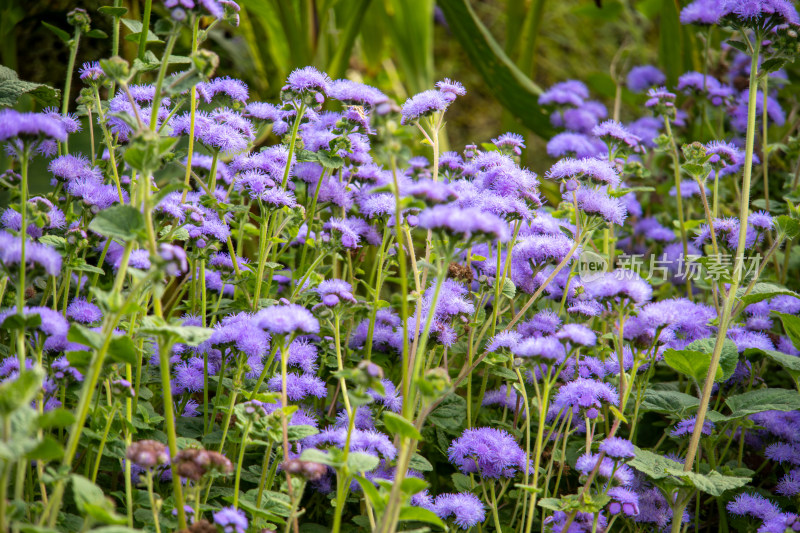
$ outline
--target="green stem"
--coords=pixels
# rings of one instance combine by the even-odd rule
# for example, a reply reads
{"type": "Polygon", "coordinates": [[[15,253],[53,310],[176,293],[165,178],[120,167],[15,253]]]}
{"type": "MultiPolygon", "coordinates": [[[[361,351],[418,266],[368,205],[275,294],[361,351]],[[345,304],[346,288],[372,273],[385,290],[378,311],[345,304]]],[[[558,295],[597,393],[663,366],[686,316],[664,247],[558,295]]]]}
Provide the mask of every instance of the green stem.
{"type": "MultiPolygon", "coordinates": [[[[184,181],[184,189],[182,194],[181,203],[185,203],[187,194],[191,184],[190,182],[191,178],[192,160],[194,147],[195,125],[197,98],[196,87],[192,86],[190,90],[190,124],[188,140],[186,171],[184,181]]],[[[192,25],[192,55],[196,54],[198,47],[198,34],[200,18],[193,14],[192,25]]]]}
{"type": "MultiPolygon", "coordinates": [[[[70,46],[70,53],[68,61],[63,94],[62,107],[62,116],[66,116],[68,112],[70,99],[71,86],[75,63],[80,41],[81,33],[80,27],[76,27],[74,36],[70,46]]],[[[68,139],[65,139],[63,143],[64,150],[68,155],[68,139]]]]}
{"type": "Polygon", "coordinates": [[[239,489],[241,474],[247,441],[247,439],[251,426],[251,421],[248,420],[243,430],[241,439],[240,450],[235,475],[233,500],[232,504],[234,508],[238,508],[239,489]]]}
{"type": "MultiPolygon", "coordinates": [[[[670,122],[668,117],[664,115],[664,121],[666,134],[670,141],[671,155],[673,162],[673,168],[676,191],[676,197],[677,209],[684,260],[688,262],[688,246],[683,207],[683,201],[681,191],[681,165],[676,142],[672,132],[670,122]]],[[[690,300],[692,299],[692,290],[690,277],[686,276],[687,295],[690,300]]]]}
{"type": "Polygon", "coordinates": [[[102,457],[109,432],[115,417],[118,406],[118,403],[115,401],[109,414],[106,423],[99,447],[98,446],[97,456],[95,462],[91,479],[92,483],[96,482],[102,457]]]}
{"type": "MultiPolygon", "coordinates": [[[[161,382],[164,406],[165,430],[167,437],[171,457],[175,457],[178,451],[175,424],[175,415],[172,394],[170,365],[171,343],[159,342],[159,348],[160,370],[161,382]]],[[[178,514],[179,529],[186,529],[186,519],[181,481],[177,471],[176,463],[172,463],[172,490],[178,514]]]]}
{"type": "Polygon", "coordinates": [[[143,12],[142,30],[140,34],[138,46],[138,59],[142,61],[144,60],[146,49],[150,23],[152,4],[152,0],[145,0],[144,13],[143,12]]]}

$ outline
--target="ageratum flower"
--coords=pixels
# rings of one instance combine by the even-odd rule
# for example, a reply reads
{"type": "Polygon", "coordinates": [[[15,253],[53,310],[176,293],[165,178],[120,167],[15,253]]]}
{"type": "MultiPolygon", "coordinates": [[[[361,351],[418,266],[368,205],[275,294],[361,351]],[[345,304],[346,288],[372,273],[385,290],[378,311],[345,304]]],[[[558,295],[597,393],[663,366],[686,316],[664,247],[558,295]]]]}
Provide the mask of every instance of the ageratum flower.
{"type": "Polygon", "coordinates": [[[417,121],[422,118],[429,116],[435,112],[446,110],[451,102],[445,96],[441,91],[430,89],[417,94],[407,100],[402,107],[402,115],[401,124],[408,124],[417,121]]]}
{"type": "Polygon", "coordinates": [[[512,352],[517,356],[527,359],[531,359],[552,364],[553,363],[562,363],[566,355],[565,348],[558,338],[550,336],[536,337],[523,340],[513,347],[512,352]]]}
{"type": "MultiPolygon", "coordinates": [[[[731,125],[738,131],[745,132],[747,127],[748,105],[748,92],[744,91],[736,98],[731,116],[731,125]]],[[[784,111],[777,99],[774,96],[767,94],[767,120],[778,126],[783,126],[786,121],[786,116],[784,111]]],[[[760,124],[763,114],[763,93],[758,90],[756,98],[756,119],[760,124]]]]}
{"type": "MultiPolygon", "coordinates": [[[[623,486],[631,484],[634,478],[633,471],[626,465],[618,463],[607,457],[603,457],[600,463],[599,469],[597,471],[597,475],[623,486]]],[[[585,454],[578,458],[576,465],[576,469],[583,475],[587,475],[594,470],[600,457],[600,454],[585,454]]]]}
{"type": "MultiPolygon", "coordinates": [[[[288,398],[292,401],[298,401],[311,396],[318,398],[325,398],[327,395],[327,389],[324,382],[314,374],[299,374],[291,372],[287,373],[286,388],[286,393],[288,398]]],[[[274,392],[280,392],[283,390],[282,379],[280,375],[275,375],[268,382],[268,389],[274,392]]]]}
{"type": "Polygon", "coordinates": [[[309,310],[297,304],[290,304],[288,305],[276,305],[258,311],[253,318],[257,326],[275,335],[284,335],[294,333],[319,333],[319,323],[309,310]]]}
{"type": "MultiPolygon", "coordinates": [[[[30,241],[26,241],[26,251],[25,258],[28,269],[36,266],[41,267],[49,276],[57,276],[61,270],[62,262],[62,257],[55,249],[46,244],[30,241]]],[[[4,231],[0,232],[0,263],[10,271],[14,271],[21,260],[21,238],[4,231]]]]}
{"type": "Polygon", "coordinates": [[[628,516],[634,517],[640,514],[639,505],[639,499],[638,494],[626,488],[617,486],[610,489],[607,494],[613,499],[608,505],[608,511],[612,514],[618,514],[621,512],[628,516]]]}
{"type": "Polygon", "coordinates": [[[279,107],[273,104],[262,102],[251,102],[245,107],[244,116],[261,120],[272,124],[272,131],[276,136],[281,136],[288,132],[289,128],[289,124],[285,120],[287,116],[286,112],[279,107]]]}
{"type": "Polygon", "coordinates": [[[249,95],[247,85],[240,80],[225,76],[214,79],[208,82],[202,82],[196,85],[197,94],[207,102],[205,103],[210,103],[214,97],[220,94],[225,94],[232,100],[242,102],[246,102],[249,95]]]}
{"type": "Polygon", "coordinates": [[[436,515],[443,519],[453,516],[453,522],[462,529],[467,530],[476,525],[482,523],[485,519],[485,509],[483,503],[474,494],[466,492],[459,493],[449,493],[441,494],[435,498],[432,510],[436,515]]]}
{"type": "MultiPolygon", "coordinates": [[[[40,324],[36,328],[44,334],[47,339],[44,344],[45,351],[62,351],[67,342],[66,336],[69,329],[69,323],[61,313],[47,307],[41,307],[37,306],[29,307],[27,306],[22,309],[22,314],[26,317],[39,316],[41,320],[40,324]]],[[[17,308],[13,308],[0,312],[0,325],[11,315],[18,314],[17,308]]]]}
{"type": "Polygon", "coordinates": [[[538,103],[541,105],[570,105],[576,107],[580,107],[589,96],[589,91],[586,85],[582,82],[575,80],[568,80],[553,85],[539,96],[538,103]]]}
{"type": "Polygon", "coordinates": [[[635,457],[634,446],[629,440],[618,437],[609,437],[602,441],[599,446],[599,450],[612,459],[629,459],[635,457]]]}
{"type": "Polygon", "coordinates": [[[343,300],[356,304],[356,300],[352,293],[352,286],[346,281],[339,279],[331,279],[322,281],[315,290],[321,298],[324,305],[328,307],[333,307],[339,304],[343,300]]]}
{"type": "Polygon", "coordinates": [[[87,83],[91,83],[101,81],[105,77],[105,73],[100,66],[99,62],[84,62],[82,66],[79,70],[80,79],[87,83]]]}
{"type": "Polygon", "coordinates": [[[335,233],[339,236],[342,247],[354,249],[360,247],[362,237],[371,245],[379,245],[381,240],[375,229],[362,219],[353,217],[343,219],[335,218],[328,219],[322,228],[332,234],[335,233]]]}
{"type": "MultiPolygon", "coordinates": [[[[670,432],[670,435],[674,437],[687,436],[691,435],[697,420],[696,416],[692,416],[692,417],[679,421],[670,432]]],[[[715,427],[714,423],[709,420],[704,420],[702,428],[702,434],[707,435],[711,435],[715,427]]]]}
{"type": "Polygon", "coordinates": [[[313,97],[318,104],[322,104],[330,88],[331,80],[329,76],[313,67],[308,66],[293,71],[288,77],[286,83],[282,89],[282,98],[284,101],[298,97],[309,96],[313,97]]]}
{"type": "Polygon", "coordinates": [[[466,429],[459,438],[453,441],[448,450],[449,460],[459,468],[465,474],[476,473],[485,478],[514,477],[518,471],[524,471],[526,467],[525,453],[510,434],[503,430],[488,427],[466,429]]]}
{"type": "Polygon", "coordinates": [[[669,109],[674,108],[674,104],[676,97],[675,93],[669,92],[664,86],[656,88],[652,88],[648,90],[647,95],[648,99],[645,103],[645,107],[656,107],[659,109],[669,109]]]}
{"type": "Polygon", "coordinates": [[[640,93],[649,88],[663,85],[666,81],[666,77],[661,70],[654,66],[650,65],[634,66],[629,72],[627,78],[627,86],[629,90],[636,93],[640,93]]]}
{"type": "MultiPolygon", "coordinates": [[[[387,435],[375,430],[369,430],[353,429],[350,438],[350,452],[361,452],[391,460],[396,457],[397,449],[387,435]]],[[[330,426],[319,433],[305,438],[301,441],[304,449],[326,445],[334,446],[340,449],[344,448],[347,441],[347,428],[330,426]]]]}
{"type": "Polygon", "coordinates": [[[621,123],[613,120],[608,120],[596,126],[591,133],[616,149],[627,148],[635,151],[639,150],[641,139],[627,130],[621,123]]]}
{"type": "Polygon", "coordinates": [[[26,148],[34,152],[46,155],[54,155],[56,150],[55,141],[65,142],[69,131],[66,123],[58,115],[54,117],[48,113],[23,113],[10,109],[2,109],[0,113],[0,143],[8,143],[6,148],[8,152],[20,157],[26,148]]]}
{"type": "Polygon", "coordinates": [[[522,149],[526,147],[523,135],[515,133],[509,132],[503,134],[496,138],[492,139],[492,143],[501,150],[505,149],[509,150],[518,156],[521,155],[522,149]]]}
{"type": "Polygon", "coordinates": [[[510,238],[508,226],[502,219],[495,215],[476,208],[461,208],[451,205],[438,205],[422,211],[419,216],[419,226],[426,229],[439,230],[464,238],[469,238],[476,235],[486,235],[494,238],[501,242],[505,242],[510,238]]]}
{"type": "Polygon", "coordinates": [[[371,109],[388,101],[388,97],[379,90],[371,86],[346,79],[340,79],[332,82],[327,93],[331,97],[349,105],[356,105],[371,109]]]}
{"type": "Polygon", "coordinates": [[[682,24],[712,25],[717,23],[722,15],[722,8],[720,0],[695,0],[681,9],[680,18],[682,24]]]}
{"type": "MultiPolygon", "coordinates": [[[[627,216],[627,209],[620,199],[609,196],[605,191],[599,190],[584,186],[580,186],[575,193],[579,209],[588,215],[592,215],[601,217],[608,223],[612,224],[623,225],[624,221],[627,216]]],[[[571,201],[571,194],[567,194],[564,200],[571,201]]]]}
{"type": "Polygon", "coordinates": [[[775,24],[800,24],[800,17],[792,3],[787,0],[720,0],[721,17],[729,16],[738,18],[742,22],[750,26],[761,27],[766,26],[768,22],[775,24]]]}
{"type": "Polygon", "coordinates": [[[249,523],[245,512],[234,507],[226,507],[221,509],[213,514],[214,523],[221,527],[224,533],[246,533],[249,523]]]}
{"type": "Polygon", "coordinates": [[[711,141],[705,145],[706,154],[711,156],[708,162],[714,169],[719,171],[719,175],[723,176],[737,172],[742,166],[745,159],[745,153],[733,144],[725,141],[711,141]]]}
{"type": "MultiPolygon", "coordinates": [[[[250,141],[255,138],[254,131],[251,123],[241,115],[225,108],[219,108],[209,113],[202,111],[196,111],[195,115],[194,136],[197,141],[210,148],[227,154],[242,152],[248,148],[250,141]]],[[[189,112],[172,119],[171,123],[172,129],[171,136],[179,136],[190,133],[191,126],[191,117],[189,112]]]]}
{"type": "Polygon", "coordinates": [[[436,88],[440,91],[445,99],[451,104],[458,96],[462,96],[466,94],[466,91],[463,85],[459,82],[446,78],[443,80],[439,81],[435,84],[436,88]]]}
{"type": "Polygon", "coordinates": [[[550,179],[559,179],[564,180],[583,177],[587,178],[592,182],[599,184],[611,185],[613,187],[619,185],[620,180],[618,170],[607,159],[591,158],[574,159],[570,158],[561,159],[546,172],[546,177],[550,179]]]}
{"type": "Polygon", "coordinates": [[[575,345],[586,346],[595,346],[597,337],[593,331],[584,325],[580,324],[570,323],[564,325],[556,334],[556,338],[562,340],[566,340],[575,345]]]}
{"type": "Polygon", "coordinates": [[[80,323],[87,324],[91,324],[97,322],[102,319],[103,315],[99,307],[83,298],[79,297],[72,300],[67,308],[67,317],[80,323]]]}
{"type": "Polygon", "coordinates": [[[637,305],[641,305],[649,301],[652,295],[652,287],[634,270],[618,269],[614,271],[599,274],[584,282],[585,294],[587,298],[603,301],[621,301],[628,300],[637,305]]]}
{"type": "Polygon", "coordinates": [[[481,405],[484,406],[497,405],[511,410],[515,410],[519,404],[523,408],[525,408],[524,402],[518,404],[522,399],[515,389],[510,388],[506,385],[502,385],[501,387],[495,390],[487,391],[483,398],[481,405]]]}
{"type": "Polygon", "coordinates": [[[547,144],[547,154],[551,157],[555,158],[567,156],[579,158],[593,157],[602,155],[606,150],[604,145],[591,137],[580,133],[564,132],[552,137],[547,144]]]}
{"type": "Polygon", "coordinates": [[[553,404],[558,410],[569,408],[575,414],[580,413],[590,419],[596,419],[603,403],[615,405],[620,401],[617,391],[611,386],[602,382],[583,378],[579,378],[562,386],[556,395],[553,404]]]}

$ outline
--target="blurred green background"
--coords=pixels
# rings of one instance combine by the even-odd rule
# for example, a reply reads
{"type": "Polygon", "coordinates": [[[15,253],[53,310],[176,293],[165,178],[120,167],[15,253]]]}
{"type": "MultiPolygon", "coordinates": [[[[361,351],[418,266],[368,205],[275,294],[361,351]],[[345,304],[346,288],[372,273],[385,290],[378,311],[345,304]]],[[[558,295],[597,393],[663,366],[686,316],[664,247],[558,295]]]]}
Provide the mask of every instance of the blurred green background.
{"type": "MultiPolygon", "coordinates": [[[[407,96],[431,87],[444,76],[463,82],[469,93],[448,111],[447,135],[450,146],[484,142],[507,130],[522,133],[529,139],[525,160],[537,172],[549,165],[542,148],[550,130],[546,116],[536,103],[540,88],[572,77],[587,82],[595,96],[611,107],[615,90],[614,73],[620,81],[631,66],[648,63],[659,65],[673,82],[681,72],[699,67],[698,35],[678,22],[680,2],[671,0],[241,0],[241,26],[217,25],[204,47],[214,50],[221,58],[218,74],[242,78],[251,87],[251,100],[275,100],[288,73],[298,66],[313,65],[336,77],[347,77],[375,85],[401,103],[407,96]]],[[[0,5],[0,63],[18,71],[20,78],[63,88],[68,48],[42,22],[68,30],[66,13],[77,6],[88,10],[94,27],[111,34],[112,18],[98,12],[96,8],[113,3],[109,0],[1,0],[0,5]]],[[[82,39],[76,65],[110,55],[110,39],[82,39]]],[[[127,18],[141,19],[144,0],[123,0],[127,18]]],[[[122,39],[121,54],[131,61],[136,55],[136,43],[122,39]]],[[[168,15],[161,0],[153,0],[153,21],[168,15]]],[[[72,90],[73,98],[81,90],[76,68],[72,90]]],[[[186,53],[189,47],[188,34],[176,53],[186,53]]],[[[21,107],[36,105],[30,100],[20,102],[21,107]]],[[[150,45],[160,56],[160,45],[150,45]]],[[[632,97],[624,91],[623,100],[632,97]]]]}

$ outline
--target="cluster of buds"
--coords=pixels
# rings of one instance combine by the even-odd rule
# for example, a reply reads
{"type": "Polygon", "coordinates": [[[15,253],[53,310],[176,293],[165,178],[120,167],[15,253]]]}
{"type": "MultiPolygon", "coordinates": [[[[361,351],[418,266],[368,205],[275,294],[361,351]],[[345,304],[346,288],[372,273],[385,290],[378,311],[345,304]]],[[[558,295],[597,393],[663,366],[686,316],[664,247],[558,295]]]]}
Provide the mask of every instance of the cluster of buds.
{"type": "Polygon", "coordinates": [[[169,455],[166,447],[163,443],[153,440],[142,440],[130,444],[126,453],[126,458],[139,467],[145,469],[152,469],[165,464],[169,461],[169,455]]]}
{"type": "Polygon", "coordinates": [[[196,482],[210,472],[216,472],[225,475],[232,473],[233,466],[230,460],[220,453],[198,448],[190,448],[179,451],[174,458],[174,464],[179,476],[196,482]]]}
{"type": "Polygon", "coordinates": [[[288,474],[296,476],[301,476],[307,480],[312,481],[319,480],[327,471],[328,467],[323,464],[310,461],[304,461],[297,459],[291,459],[283,463],[282,467],[288,474]]]}

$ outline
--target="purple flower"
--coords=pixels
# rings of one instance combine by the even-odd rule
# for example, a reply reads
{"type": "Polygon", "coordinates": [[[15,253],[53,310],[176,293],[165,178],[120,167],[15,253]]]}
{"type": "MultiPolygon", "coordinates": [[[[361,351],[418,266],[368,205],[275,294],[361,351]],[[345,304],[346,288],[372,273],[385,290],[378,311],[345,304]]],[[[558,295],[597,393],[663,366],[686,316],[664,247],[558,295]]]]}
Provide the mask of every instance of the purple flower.
{"type": "Polygon", "coordinates": [[[720,0],[695,0],[681,9],[680,18],[682,24],[712,25],[717,23],[721,17],[723,12],[720,0]]]}
{"type": "Polygon", "coordinates": [[[524,340],[517,344],[511,351],[516,355],[526,359],[535,358],[540,361],[551,363],[561,363],[564,359],[566,355],[565,349],[562,343],[555,337],[548,336],[544,337],[535,337],[524,340]]]}
{"type": "Polygon", "coordinates": [[[523,135],[515,133],[509,132],[503,134],[496,138],[492,139],[492,143],[501,150],[505,148],[508,149],[517,155],[521,155],[522,149],[526,147],[523,135]]]}
{"type": "Polygon", "coordinates": [[[602,155],[606,150],[603,144],[588,136],[580,133],[564,132],[552,137],[547,144],[547,152],[550,157],[556,158],[566,156],[570,156],[580,158],[592,157],[602,155]]]}
{"type": "Polygon", "coordinates": [[[462,96],[466,94],[466,90],[460,82],[445,78],[444,80],[438,81],[435,85],[438,90],[442,93],[442,95],[448,103],[452,103],[458,96],[462,96]]]}
{"type": "MultiPolygon", "coordinates": [[[[61,270],[62,258],[60,254],[54,249],[48,245],[31,241],[26,241],[26,256],[25,258],[27,267],[31,267],[40,266],[49,276],[57,276],[61,270]]],[[[0,262],[9,270],[14,269],[14,266],[19,264],[21,260],[21,238],[4,231],[3,230],[0,234],[0,262]]]]}
{"type": "Polygon", "coordinates": [[[636,516],[640,514],[639,505],[639,498],[636,493],[626,488],[617,486],[609,489],[608,494],[613,500],[608,506],[608,511],[612,514],[618,514],[621,512],[628,516],[636,516]]]}
{"type": "Polygon", "coordinates": [[[606,456],[615,459],[627,459],[635,457],[634,446],[629,440],[618,437],[609,437],[602,441],[599,447],[600,451],[605,453],[606,456]]]}
{"type": "Polygon", "coordinates": [[[617,391],[611,386],[602,382],[583,378],[579,378],[562,386],[556,395],[553,404],[557,409],[570,408],[576,415],[580,410],[585,417],[592,419],[596,418],[603,403],[615,405],[620,401],[617,391]]]}
{"type": "Polygon", "coordinates": [[[674,103],[676,96],[674,93],[670,92],[664,86],[656,88],[652,88],[648,90],[647,95],[648,99],[645,103],[645,107],[651,107],[662,106],[666,108],[674,108],[674,103]]]}
{"type": "Polygon", "coordinates": [[[339,304],[343,300],[356,304],[356,300],[352,293],[352,286],[346,281],[339,279],[323,280],[315,290],[321,298],[324,305],[328,307],[333,307],[339,304]]]}
{"type": "Polygon", "coordinates": [[[519,404],[523,409],[526,407],[522,401],[522,397],[518,394],[516,390],[503,384],[499,389],[487,391],[483,398],[481,405],[483,406],[498,405],[514,411],[519,404]]]}
{"type": "Polygon", "coordinates": [[[594,346],[596,343],[596,334],[589,328],[581,324],[565,324],[556,334],[557,339],[566,340],[574,344],[585,346],[594,346]]]}
{"type": "Polygon", "coordinates": [[[508,226],[501,218],[493,214],[482,211],[477,208],[461,208],[451,205],[438,205],[422,211],[419,216],[419,226],[426,229],[442,230],[468,239],[474,235],[485,235],[490,236],[502,242],[506,242],[510,237],[508,226]]]}
{"type": "Polygon", "coordinates": [[[180,275],[188,270],[188,265],[186,253],[182,247],[166,243],[160,243],[159,254],[161,258],[166,264],[165,268],[168,276],[175,277],[180,275]]]}
{"type": "MultiPolygon", "coordinates": [[[[618,463],[607,457],[602,458],[597,474],[601,477],[614,481],[621,485],[628,485],[632,483],[634,478],[633,471],[626,465],[618,463]]],[[[595,469],[599,458],[599,454],[584,454],[577,459],[576,468],[582,475],[587,475],[595,469]]]]}
{"type": "Polygon", "coordinates": [[[619,174],[615,167],[607,160],[592,157],[588,158],[576,159],[568,158],[562,159],[555,163],[546,174],[547,178],[564,180],[583,177],[587,178],[593,182],[599,184],[604,184],[616,187],[620,181],[619,174]]]}
{"type": "MultiPolygon", "coordinates": [[[[350,451],[358,451],[385,458],[390,460],[396,457],[397,450],[387,435],[375,430],[354,429],[350,438],[350,451]]],[[[302,444],[304,448],[325,445],[331,445],[343,449],[347,441],[347,428],[331,426],[317,434],[303,439],[302,444]]]]}
{"type": "Polygon", "coordinates": [[[711,141],[705,145],[707,155],[710,155],[709,164],[715,169],[719,170],[720,177],[737,172],[743,164],[745,157],[745,153],[735,145],[724,141],[711,141]]]}
{"type": "MultiPolygon", "coordinates": [[[[327,390],[324,382],[314,374],[299,374],[291,372],[287,374],[286,387],[287,398],[293,401],[298,401],[310,396],[319,398],[323,398],[327,396],[327,390]]],[[[282,379],[280,375],[276,375],[268,381],[268,389],[276,393],[282,391],[282,379]]]]}
{"type": "Polygon", "coordinates": [[[767,20],[771,20],[779,24],[783,24],[787,23],[796,24],[800,23],[800,17],[791,2],[787,0],[721,0],[721,16],[732,16],[747,24],[762,27],[766,25],[767,20]]]}
{"type": "Polygon", "coordinates": [[[442,91],[434,90],[427,90],[410,97],[402,106],[402,115],[401,124],[408,124],[430,115],[435,112],[446,110],[451,101],[447,99],[442,91]]]}
{"type": "Polygon", "coordinates": [[[323,229],[327,230],[331,233],[337,233],[340,239],[341,245],[347,248],[359,248],[362,237],[370,244],[375,245],[380,245],[380,238],[375,230],[367,222],[359,218],[351,217],[345,219],[331,218],[323,225],[323,229]]]}
{"type": "MultiPolygon", "coordinates": [[[[695,416],[679,421],[670,432],[670,435],[674,437],[687,436],[691,435],[694,429],[696,422],[696,416],[695,416]]],[[[702,430],[702,434],[710,436],[714,429],[714,423],[708,420],[704,420],[702,430]]]]}
{"type": "Polygon", "coordinates": [[[489,352],[495,352],[502,348],[510,349],[512,350],[522,339],[522,335],[515,331],[504,331],[495,335],[490,341],[486,349],[489,352]]]}
{"type": "Polygon", "coordinates": [[[85,82],[96,82],[101,80],[105,75],[103,71],[98,62],[85,62],[79,70],[80,78],[82,80],[85,82]]]}
{"type": "Polygon", "coordinates": [[[635,151],[638,151],[639,146],[641,139],[627,130],[622,124],[613,120],[608,120],[596,126],[592,131],[592,134],[606,142],[612,146],[619,148],[626,147],[635,151]]]}
{"type": "Polygon", "coordinates": [[[249,523],[246,514],[242,510],[231,507],[226,507],[214,513],[213,516],[215,524],[221,527],[225,533],[246,533],[249,523]]]}
{"type": "MultiPolygon", "coordinates": [[[[746,131],[747,124],[748,102],[748,91],[743,91],[737,98],[730,116],[731,124],[736,130],[742,132],[746,131]]],[[[786,116],[784,111],[777,99],[771,95],[767,95],[767,120],[778,126],[783,126],[786,120],[786,116]]],[[[756,98],[756,119],[760,125],[763,115],[763,93],[758,90],[756,98]]]]}
{"type": "Polygon", "coordinates": [[[433,505],[433,512],[442,519],[446,519],[452,515],[454,523],[462,529],[467,530],[485,520],[485,508],[481,501],[473,494],[466,492],[452,493],[441,494],[435,498],[433,505]]]}
{"type": "MultiPolygon", "coordinates": [[[[607,222],[611,224],[623,225],[625,219],[627,215],[627,210],[621,200],[610,196],[604,191],[582,186],[575,192],[579,208],[588,215],[592,215],[601,217],[607,222]]],[[[570,200],[571,194],[565,199],[570,200]]]]}
{"type": "Polygon", "coordinates": [[[328,75],[311,66],[307,66],[293,71],[288,77],[286,83],[282,89],[283,91],[301,95],[309,94],[326,96],[330,87],[331,81],[328,75]]]}
{"type": "Polygon", "coordinates": [[[283,335],[300,332],[305,333],[319,333],[319,323],[309,310],[299,305],[293,304],[288,305],[277,305],[263,309],[257,312],[253,318],[258,327],[266,330],[275,335],[283,335]]]}
{"type": "Polygon", "coordinates": [[[99,307],[83,298],[74,298],[67,308],[67,317],[78,322],[85,324],[89,324],[97,322],[102,319],[103,315],[99,307]]]}
{"type": "Polygon", "coordinates": [[[519,333],[524,336],[534,336],[538,337],[544,335],[555,334],[561,324],[561,320],[555,312],[550,310],[543,310],[538,313],[531,319],[519,325],[518,328],[519,333]]]}
{"type": "Polygon", "coordinates": [[[592,275],[592,280],[584,280],[585,297],[597,300],[629,300],[635,304],[640,305],[649,301],[652,295],[652,287],[638,273],[632,270],[618,269],[617,270],[596,275],[592,275]]]}
{"type": "Polygon", "coordinates": [[[0,113],[0,143],[14,139],[37,141],[48,139],[64,142],[67,138],[67,130],[62,122],[43,113],[23,113],[10,109],[2,109],[0,113]]]}
{"type": "Polygon", "coordinates": [[[196,87],[198,95],[208,103],[218,94],[225,94],[232,100],[241,102],[245,102],[248,98],[248,89],[246,84],[240,80],[227,77],[222,77],[216,78],[208,82],[200,82],[196,87]]]}
{"type": "MultiPolygon", "coordinates": [[[[198,110],[195,114],[195,123],[194,134],[197,141],[212,149],[225,153],[236,153],[245,151],[255,136],[252,124],[241,115],[225,108],[218,108],[210,113],[198,110]]],[[[191,117],[188,112],[172,119],[172,136],[178,136],[190,133],[191,117]]]]}
{"type": "Polygon", "coordinates": [[[670,242],[676,239],[674,232],[668,228],[663,226],[653,217],[647,217],[638,221],[634,229],[634,233],[637,234],[643,235],[646,239],[659,242],[670,242]]]}
{"type": "Polygon", "coordinates": [[[370,109],[388,101],[388,97],[376,88],[360,83],[345,79],[340,79],[332,82],[327,93],[331,97],[349,105],[359,105],[370,109]]]}
{"type": "Polygon", "coordinates": [[[525,454],[512,436],[504,430],[487,427],[466,429],[459,438],[453,441],[448,450],[449,460],[459,468],[465,474],[476,473],[485,478],[514,477],[518,471],[524,471],[526,467],[525,454]]]}
{"type": "Polygon", "coordinates": [[[575,107],[580,107],[589,96],[589,91],[585,84],[576,80],[568,80],[553,85],[546,91],[539,96],[538,104],[543,105],[571,105],[575,107]]]}
{"type": "Polygon", "coordinates": [[[650,65],[634,66],[629,72],[627,78],[627,83],[628,89],[635,93],[639,93],[649,88],[662,85],[666,82],[666,77],[661,70],[654,66],[650,65]]]}

